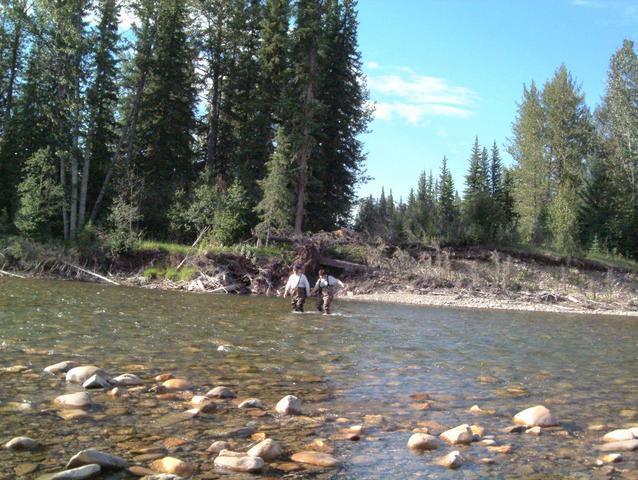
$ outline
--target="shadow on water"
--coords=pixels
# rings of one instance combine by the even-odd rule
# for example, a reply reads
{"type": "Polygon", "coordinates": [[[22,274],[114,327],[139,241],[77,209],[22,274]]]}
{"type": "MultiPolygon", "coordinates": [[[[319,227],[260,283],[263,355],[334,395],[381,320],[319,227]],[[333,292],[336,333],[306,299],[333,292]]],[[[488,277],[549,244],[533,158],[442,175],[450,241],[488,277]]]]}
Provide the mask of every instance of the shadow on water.
{"type": "MultiPolygon", "coordinates": [[[[584,478],[591,477],[596,456],[592,448],[603,434],[590,428],[597,424],[608,430],[638,422],[638,326],[633,319],[536,313],[493,312],[342,302],[337,302],[337,315],[291,314],[285,300],[274,298],[228,297],[114,287],[82,283],[0,279],[0,366],[25,365],[31,369],[20,373],[0,373],[0,441],[23,434],[40,439],[46,447],[39,453],[0,452],[0,478],[14,478],[16,465],[31,463],[40,465],[30,478],[62,468],[67,459],[82,448],[95,447],[133,459],[131,451],[143,447],[168,444],[170,453],[199,467],[195,478],[228,478],[213,469],[213,458],[204,451],[214,439],[229,437],[232,448],[243,450],[252,441],[237,434],[242,428],[262,432],[286,445],[288,453],[301,449],[315,438],[333,438],[336,454],[345,461],[339,469],[292,472],[288,478],[584,478]],[[163,399],[151,393],[115,399],[103,393],[92,394],[99,407],[78,420],[63,420],[51,407],[52,398],[78,389],[41,372],[45,366],[68,359],[105,368],[110,374],[135,373],[150,387],[156,374],[167,372],[190,380],[201,394],[219,383],[233,387],[241,398],[258,397],[270,408],[264,411],[240,411],[230,402],[222,402],[216,412],[193,418],[179,416],[190,406],[184,399],[163,399]],[[512,445],[511,454],[494,453],[478,443],[459,448],[468,461],[455,473],[437,466],[434,460],[452,449],[446,447],[430,453],[414,454],[404,446],[414,428],[426,429],[436,434],[462,423],[479,424],[501,445],[512,445]],[[539,435],[500,433],[517,411],[543,403],[558,416],[562,427],[539,435]],[[280,419],[271,413],[274,404],[287,393],[303,398],[307,416],[280,419]],[[343,427],[364,423],[364,433],[358,441],[341,440],[343,427]],[[476,403],[490,415],[476,415],[468,411],[476,403]],[[478,459],[492,457],[494,465],[482,465],[478,459]],[[25,411],[23,402],[31,402],[32,408],[25,411]]],[[[637,469],[637,455],[628,453],[622,468],[637,469]]],[[[283,476],[282,471],[272,470],[266,476],[283,476]]]]}

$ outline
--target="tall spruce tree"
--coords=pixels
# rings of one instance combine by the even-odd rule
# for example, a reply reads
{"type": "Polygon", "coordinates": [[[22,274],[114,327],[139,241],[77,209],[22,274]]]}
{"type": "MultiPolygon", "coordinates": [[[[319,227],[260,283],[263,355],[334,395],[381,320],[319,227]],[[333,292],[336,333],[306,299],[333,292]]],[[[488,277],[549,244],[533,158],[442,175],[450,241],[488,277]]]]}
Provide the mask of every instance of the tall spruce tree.
{"type": "Polygon", "coordinates": [[[158,0],[157,5],[157,34],[156,43],[150,63],[147,87],[140,104],[138,132],[134,160],[134,167],[143,180],[145,192],[142,203],[141,212],[146,230],[154,236],[161,237],[167,232],[168,221],[166,216],[174,192],[194,177],[192,142],[195,120],[194,116],[195,98],[193,62],[194,52],[188,35],[189,19],[188,4],[179,0],[158,0]]]}
{"type": "Polygon", "coordinates": [[[513,173],[514,177],[514,187],[513,194],[515,205],[515,209],[519,218],[519,231],[523,242],[533,244],[542,244],[547,238],[547,209],[550,199],[550,171],[549,164],[545,156],[545,112],[541,103],[540,93],[533,81],[529,88],[524,87],[523,98],[518,107],[517,117],[513,126],[513,138],[508,150],[515,162],[513,173]]]}
{"type": "Polygon", "coordinates": [[[458,209],[457,210],[456,194],[452,176],[447,164],[447,159],[444,155],[441,167],[438,183],[437,195],[438,225],[438,235],[444,242],[459,241],[456,237],[457,231],[458,209]]]}

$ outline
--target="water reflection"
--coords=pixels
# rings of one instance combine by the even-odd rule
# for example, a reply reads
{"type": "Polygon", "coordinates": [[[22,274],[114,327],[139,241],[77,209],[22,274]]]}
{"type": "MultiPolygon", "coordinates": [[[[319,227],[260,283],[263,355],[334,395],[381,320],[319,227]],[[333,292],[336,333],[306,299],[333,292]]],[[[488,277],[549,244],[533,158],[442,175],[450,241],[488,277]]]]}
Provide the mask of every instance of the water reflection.
{"type": "MultiPolygon", "coordinates": [[[[590,478],[596,454],[592,449],[603,433],[590,428],[601,424],[604,431],[638,422],[638,328],[634,319],[533,313],[490,312],[338,302],[339,315],[291,314],[282,299],[227,297],[111,287],[67,282],[0,280],[0,366],[27,365],[33,372],[0,374],[0,441],[22,434],[41,439],[47,447],[41,452],[25,454],[0,453],[0,478],[14,478],[16,466],[35,462],[39,469],[25,478],[60,469],[71,455],[86,447],[100,448],[132,459],[134,448],[169,444],[174,455],[198,466],[197,478],[221,478],[205,448],[234,429],[250,427],[282,442],[292,453],[317,438],[335,438],[336,454],[346,460],[340,470],[295,472],[296,478],[565,478],[590,478]],[[309,416],[282,420],[266,412],[246,413],[229,404],[212,414],[166,425],[162,419],[185,410],[187,403],[146,394],[118,400],[101,392],[93,395],[100,406],[83,419],[63,420],[50,406],[52,398],[78,389],[40,373],[45,366],[67,359],[103,367],[111,373],[135,372],[150,386],[154,376],[165,371],[190,380],[201,392],[222,383],[233,387],[242,398],[258,397],[271,409],[283,395],[296,394],[305,401],[309,416]],[[462,423],[480,424],[502,445],[512,445],[512,453],[498,455],[477,444],[460,449],[469,462],[454,473],[433,464],[451,448],[416,456],[404,446],[413,428],[428,428],[435,433],[462,423]],[[559,417],[562,427],[539,435],[500,433],[518,410],[543,402],[559,417]],[[359,442],[338,439],[341,428],[367,421],[369,425],[359,442]],[[468,411],[475,404],[494,414],[476,415],[468,411]],[[496,463],[488,467],[479,463],[481,457],[492,457],[496,463]],[[20,402],[32,402],[33,408],[23,411],[20,402]]],[[[637,469],[637,454],[628,453],[622,469],[637,469]]],[[[241,449],[251,443],[250,439],[232,438],[232,448],[241,449]]],[[[265,476],[278,477],[284,473],[270,470],[265,476]]]]}

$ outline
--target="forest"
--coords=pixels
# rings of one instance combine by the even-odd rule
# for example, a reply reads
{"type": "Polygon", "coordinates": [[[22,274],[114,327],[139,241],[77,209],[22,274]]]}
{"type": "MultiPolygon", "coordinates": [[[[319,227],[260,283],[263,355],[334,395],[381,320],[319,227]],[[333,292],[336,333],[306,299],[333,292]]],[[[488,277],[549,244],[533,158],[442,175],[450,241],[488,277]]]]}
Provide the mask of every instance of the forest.
{"type": "Polygon", "coordinates": [[[565,64],[541,88],[533,81],[524,87],[508,145],[503,146],[514,162],[506,167],[499,145],[483,146],[477,137],[470,152],[464,186],[455,186],[445,157],[438,172],[424,171],[407,199],[397,200],[383,190],[379,198],[356,199],[358,186],[366,181],[365,152],[360,136],[368,130],[374,107],[369,100],[357,37],[357,2],[353,0],[2,0],[0,26],[0,233],[42,241],[99,242],[115,253],[127,252],[142,238],[190,244],[204,230],[209,241],[226,246],[249,238],[292,235],[350,227],[386,241],[452,245],[512,245],[549,248],[570,255],[597,251],[638,259],[638,61],[634,44],[627,39],[611,58],[605,96],[593,112],[565,64]]]}
{"type": "Polygon", "coordinates": [[[356,229],[401,241],[423,241],[436,244],[489,245],[509,245],[547,248],[566,255],[601,254],[638,259],[638,60],[634,43],[626,39],[610,60],[605,97],[593,113],[587,105],[581,89],[564,64],[540,89],[533,80],[523,91],[507,149],[513,160],[511,167],[505,167],[498,146],[482,147],[476,137],[469,158],[464,191],[458,194],[444,156],[439,173],[423,172],[406,200],[396,200],[382,191],[380,197],[363,199],[355,221],[356,229]]]}

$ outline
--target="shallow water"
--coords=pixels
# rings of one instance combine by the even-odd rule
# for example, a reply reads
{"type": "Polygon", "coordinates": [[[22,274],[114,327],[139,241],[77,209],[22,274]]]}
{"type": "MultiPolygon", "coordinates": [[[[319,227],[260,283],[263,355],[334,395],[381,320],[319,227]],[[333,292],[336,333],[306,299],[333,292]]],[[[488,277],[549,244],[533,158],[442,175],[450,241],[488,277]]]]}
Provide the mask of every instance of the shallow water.
{"type": "MultiPolygon", "coordinates": [[[[15,467],[28,463],[38,464],[37,470],[23,478],[36,478],[43,473],[60,470],[72,455],[84,448],[96,448],[134,460],[136,448],[161,445],[173,437],[185,442],[177,447],[168,442],[170,454],[197,466],[195,478],[245,478],[216,472],[207,446],[233,429],[250,426],[283,443],[290,454],[317,438],[331,439],[344,427],[364,423],[364,415],[383,415],[383,424],[367,426],[359,441],[329,439],[342,463],[341,468],[297,471],[285,478],[375,479],[380,478],[589,478],[596,473],[594,447],[606,431],[638,423],[638,322],[631,318],[478,311],[403,306],[337,301],[336,315],[292,314],[283,299],[203,295],[66,282],[0,279],[0,367],[25,364],[30,370],[18,373],[0,372],[0,443],[19,435],[31,436],[45,445],[41,451],[29,453],[0,452],[0,478],[16,478],[15,467]],[[219,384],[230,385],[241,398],[258,397],[270,408],[264,412],[239,410],[228,401],[215,413],[168,425],[174,414],[191,407],[187,401],[161,400],[152,392],[115,399],[103,393],[92,394],[98,406],[83,419],[63,420],[51,406],[52,398],[79,389],[42,372],[43,367],[65,360],[97,365],[114,375],[127,372],[138,374],[148,387],[155,384],[153,376],[167,371],[193,382],[200,394],[219,384]],[[413,428],[428,427],[435,434],[463,423],[482,425],[499,445],[512,445],[512,453],[497,455],[478,443],[459,448],[468,461],[458,472],[435,465],[435,459],[454,449],[449,447],[414,455],[405,446],[413,428]],[[540,435],[500,433],[518,410],[543,403],[559,418],[562,427],[545,431],[540,435]],[[281,419],[272,414],[274,404],[287,393],[302,398],[307,416],[281,419]],[[422,411],[424,401],[410,396],[426,392],[431,396],[430,408],[422,411]],[[468,412],[475,403],[494,414],[478,415],[468,412]],[[497,461],[489,467],[477,462],[485,456],[497,461]],[[32,408],[22,410],[18,402],[31,402],[32,408]],[[603,425],[603,431],[590,430],[591,425],[603,425]]],[[[638,452],[628,452],[614,479],[638,469],[638,452]]],[[[252,440],[228,436],[233,449],[244,450],[252,440]]],[[[278,479],[286,473],[272,468],[261,476],[278,479]]],[[[135,478],[122,472],[100,478],[135,478]]]]}

